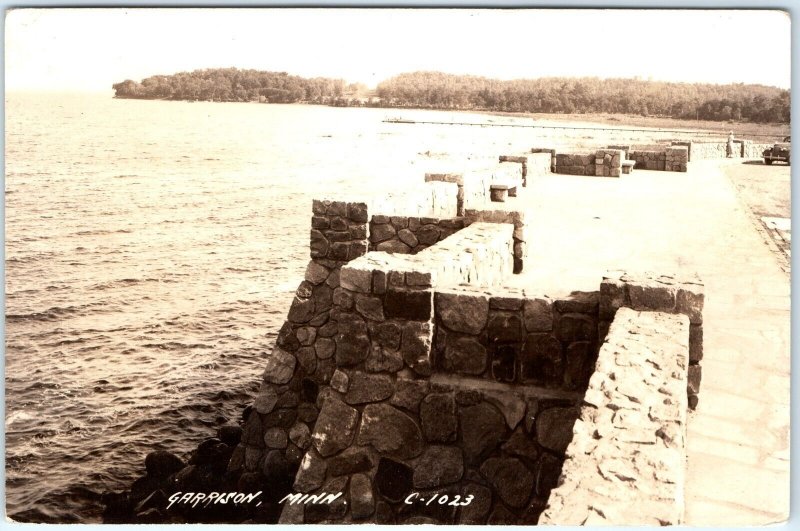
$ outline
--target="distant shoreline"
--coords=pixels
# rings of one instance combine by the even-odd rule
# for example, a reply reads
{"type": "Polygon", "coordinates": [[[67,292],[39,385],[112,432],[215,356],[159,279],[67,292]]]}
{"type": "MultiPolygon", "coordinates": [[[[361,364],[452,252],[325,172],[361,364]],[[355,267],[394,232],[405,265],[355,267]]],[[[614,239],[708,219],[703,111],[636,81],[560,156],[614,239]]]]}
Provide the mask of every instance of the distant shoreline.
{"type": "Polygon", "coordinates": [[[689,120],[674,118],[605,113],[574,113],[570,114],[513,112],[484,109],[458,109],[367,104],[359,105],[350,104],[345,105],[311,102],[271,103],[252,101],[241,102],[235,101],[192,100],[180,99],[114,96],[113,99],[181,102],[194,103],[243,103],[265,105],[305,105],[347,108],[366,108],[394,110],[399,114],[403,111],[432,111],[465,114],[477,114],[510,118],[521,118],[537,120],[575,123],[580,122],[618,127],[625,126],[643,127],[657,129],[672,129],[677,128],[724,133],[733,129],[735,136],[764,135],[779,137],[789,136],[791,128],[791,123],[761,123],[697,120],[689,120]]]}

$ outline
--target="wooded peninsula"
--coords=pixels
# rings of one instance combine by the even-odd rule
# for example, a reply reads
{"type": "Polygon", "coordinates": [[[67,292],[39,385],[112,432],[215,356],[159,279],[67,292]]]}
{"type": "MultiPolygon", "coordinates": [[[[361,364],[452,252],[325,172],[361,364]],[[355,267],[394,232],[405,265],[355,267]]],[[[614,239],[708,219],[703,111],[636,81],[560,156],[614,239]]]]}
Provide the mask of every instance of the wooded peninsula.
{"type": "Polygon", "coordinates": [[[457,75],[438,72],[417,72],[401,74],[381,82],[374,91],[359,83],[348,84],[344,80],[318,77],[308,78],[277,72],[225,68],[152,76],[138,82],[128,80],[112,85],[116,98],[156,99],[200,101],[286,103],[309,103],[342,106],[369,106],[374,107],[568,114],[577,113],[614,113],[684,119],[722,121],[731,120],[758,123],[788,123],[790,119],[790,91],[774,87],[741,83],[724,85],[651,81],[639,79],[616,79],[551,77],[534,79],[500,80],[468,75],[457,75]]]}

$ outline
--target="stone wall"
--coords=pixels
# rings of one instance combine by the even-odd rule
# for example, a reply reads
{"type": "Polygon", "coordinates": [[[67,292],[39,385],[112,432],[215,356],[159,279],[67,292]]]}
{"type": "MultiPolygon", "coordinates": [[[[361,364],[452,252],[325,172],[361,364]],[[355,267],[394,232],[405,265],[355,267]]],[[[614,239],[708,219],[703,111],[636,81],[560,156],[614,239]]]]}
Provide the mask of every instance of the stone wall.
{"type": "Polygon", "coordinates": [[[703,330],[704,284],[697,276],[657,275],[647,273],[631,274],[616,272],[604,277],[600,288],[599,311],[599,338],[604,338],[611,321],[619,308],[626,307],[636,310],[643,310],[683,314],[688,316],[690,324],[689,335],[689,359],[687,392],[690,408],[696,408],[699,400],[699,391],[702,375],[701,361],[703,356],[703,330]]]}
{"type": "Polygon", "coordinates": [[[531,395],[524,390],[488,388],[465,381],[420,380],[403,375],[371,374],[337,369],[306,454],[294,482],[295,493],[320,496],[326,493],[344,493],[334,503],[323,505],[285,504],[280,523],[476,524],[535,524],[559,475],[565,449],[571,437],[572,426],[578,414],[579,395],[551,398],[531,395]]]}
{"type": "Polygon", "coordinates": [[[684,146],[671,146],[666,148],[665,155],[665,171],[687,172],[689,157],[688,152],[688,148],[684,146]]]}
{"type": "Polygon", "coordinates": [[[555,173],[574,175],[586,175],[595,176],[595,154],[556,153],[556,169],[555,173]]]}
{"type": "Polygon", "coordinates": [[[640,150],[642,149],[631,150],[628,154],[629,160],[635,161],[635,169],[656,170],[664,171],[666,167],[666,152],[664,147],[660,150],[640,150]]]}
{"type": "Polygon", "coordinates": [[[460,217],[441,219],[433,217],[421,217],[375,215],[370,218],[369,229],[369,251],[383,251],[392,253],[415,254],[435,244],[460,230],[464,227],[464,219],[460,217]]]}
{"type": "Polygon", "coordinates": [[[465,209],[465,224],[468,225],[478,222],[487,223],[500,223],[513,225],[513,272],[518,274],[522,272],[527,255],[528,236],[526,226],[526,217],[529,215],[527,210],[520,210],[512,204],[508,203],[491,203],[495,208],[491,210],[485,209],[465,209]]]}
{"type": "Polygon", "coordinates": [[[763,158],[763,151],[774,146],[772,143],[758,143],[747,140],[742,141],[742,158],[763,158]]]}
{"type": "Polygon", "coordinates": [[[616,149],[605,148],[597,150],[594,154],[556,153],[556,159],[555,172],[562,174],[594,176],[611,177],[621,177],[621,164],[624,159],[624,151],[616,149]]]}
{"type": "MultiPolygon", "coordinates": [[[[415,254],[366,252],[371,233],[388,224],[397,233],[404,229],[405,219],[371,217],[366,203],[314,201],[311,238],[312,259],[267,362],[258,396],[245,412],[241,440],[227,464],[227,476],[242,493],[265,489],[268,509],[281,511],[281,523],[326,522],[536,524],[561,471],[565,455],[574,460],[577,453],[568,449],[577,417],[596,421],[601,434],[634,421],[619,413],[611,418],[591,417],[580,409],[586,387],[601,385],[596,378],[613,379],[597,346],[604,338],[613,345],[629,308],[687,315],[683,320],[686,339],[669,339],[688,349],[688,373],[677,382],[690,405],[697,406],[702,350],[702,283],[668,276],[614,274],[604,278],[598,292],[577,292],[559,299],[502,287],[521,263],[525,241],[525,213],[507,209],[484,211],[465,209],[464,227],[415,254]],[[341,493],[331,504],[291,503],[304,495],[318,496],[341,493]],[[290,490],[277,488],[286,477],[295,478],[290,490]],[[291,491],[294,498],[279,500],[291,491]]],[[[649,381],[616,378],[617,390],[649,406],[661,391],[652,392],[649,381]]],[[[632,343],[623,354],[643,362],[650,353],[650,344],[632,343]]],[[[631,448],[611,446],[618,454],[597,454],[609,460],[631,461],[631,448]]],[[[547,518],[569,520],[554,513],[547,518]]],[[[602,406],[610,411],[617,402],[602,406]]]]}
{"type": "Polygon", "coordinates": [[[557,161],[556,150],[552,148],[532,148],[531,151],[532,154],[546,154],[544,153],[550,154],[551,159],[550,166],[550,171],[553,173],[557,173],[557,161]]]}
{"type": "Polygon", "coordinates": [[[500,162],[509,162],[521,164],[522,172],[523,186],[527,188],[529,180],[536,177],[545,175],[551,173],[552,163],[552,157],[550,153],[533,153],[522,155],[502,155],[498,158],[500,162]]]}
{"type": "Polygon", "coordinates": [[[615,149],[601,149],[595,152],[595,176],[610,177],[621,177],[621,164],[624,159],[625,155],[624,151],[615,149]]]}
{"type": "Polygon", "coordinates": [[[456,183],[437,180],[427,180],[420,186],[416,186],[391,190],[379,197],[371,198],[369,210],[377,215],[392,216],[443,218],[452,218],[458,216],[458,202],[459,188],[456,183]]]}
{"type": "Polygon", "coordinates": [[[689,319],[685,316],[621,308],[616,314],[605,342],[600,351],[596,368],[584,397],[579,419],[575,424],[558,485],[551,493],[547,508],[541,516],[539,524],[580,526],[617,525],[677,525],[682,523],[687,404],[686,394],[689,341],[689,319]]]}
{"type": "Polygon", "coordinates": [[[456,216],[464,216],[464,181],[462,173],[425,173],[424,183],[437,182],[451,183],[456,185],[456,216]]]}
{"type": "Polygon", "coordinates": [[[572,391],[585,389],[595,361],[598,324],[598,292],[574,293],[570,297],[556,300],[545,296],[536,297],[518,292],[503,291],[488,293],[470,288],[438,290],[434,298],[435,310],[434,371],[490,379],[498,382],[515,383],[572,391]]]}

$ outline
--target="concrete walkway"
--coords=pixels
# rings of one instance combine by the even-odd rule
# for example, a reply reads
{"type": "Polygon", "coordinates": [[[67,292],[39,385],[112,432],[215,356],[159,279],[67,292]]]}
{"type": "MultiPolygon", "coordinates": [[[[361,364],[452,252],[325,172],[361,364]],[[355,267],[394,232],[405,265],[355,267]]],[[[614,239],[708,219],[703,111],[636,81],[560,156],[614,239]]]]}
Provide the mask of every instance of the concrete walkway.
{"type": "Polygon", "coordinates": [[[514,283],[554,296],[574,289],[597,290],[604,270],[611,269],[699,273],[706,283],[703,377],[698,410],[691,415],[688,426],[688,465],[685,520],[688,525],[742,526],[780,522],[789,517],[790,279],[775,251],[764,239],[765,233],[756,229],[758,221],[737,197],[734,186],[723,173],[720,165],[742,163],[738,161],[702,161],[690,163],[689,173],[637,171],[620,179],[550,175],[531,183],[520,200],[532,206],[531,250],[525,273],[514,279],[514,283]]]}

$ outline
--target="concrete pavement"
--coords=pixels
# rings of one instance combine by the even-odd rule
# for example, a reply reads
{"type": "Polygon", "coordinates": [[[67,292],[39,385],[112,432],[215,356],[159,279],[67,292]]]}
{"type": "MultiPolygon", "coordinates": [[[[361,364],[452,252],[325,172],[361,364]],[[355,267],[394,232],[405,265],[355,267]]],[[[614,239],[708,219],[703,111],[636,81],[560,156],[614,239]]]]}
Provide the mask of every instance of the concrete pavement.
{"type": "Polygon", "coordinates": [[[780,250],[769,243],[759,219],[750,212],[721,168],[742,161],[692,161],[687,173],[636,170],[620,179],[549,174],[530,183],[520,199],[532,207],[529,257],[524,275],[515,276],[514,284],[555,296],[575,289],[596,290],[606,269],[664,272],[698,272],[706,284],[703,375],[699,406],[688,422],[688,467],[686,491],[686,524],[740,526],[780,522],[789,517],[790,282],[780,250]]]}

